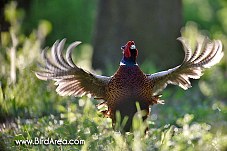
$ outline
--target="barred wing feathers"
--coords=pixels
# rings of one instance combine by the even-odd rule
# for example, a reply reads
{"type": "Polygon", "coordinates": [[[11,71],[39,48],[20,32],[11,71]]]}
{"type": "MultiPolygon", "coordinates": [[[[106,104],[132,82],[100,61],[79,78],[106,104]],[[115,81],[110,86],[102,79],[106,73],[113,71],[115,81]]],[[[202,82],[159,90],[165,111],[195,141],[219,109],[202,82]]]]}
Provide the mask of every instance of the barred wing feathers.
{"type": "Polygon", "coordinates": [[[43,50],[42,55],[43,60],[45,61],[45,65],[41,67],[41,70],[36,72],[35,73],[38,78],[42,80],[52,80],[57,81],[54,83],[58,86],[56,90],[59,95],[66,96],[72,95],[77,96],[88,95],[95,96],[100,98],[104,98],[106,93],[106,88],[110,79],[110,77],[96,75],[89,72],[85,71],[81,68],[77,67],[74,63],[72,59],[72,50],[82,42],[77,41],[73,43],[67,48],[65,58],[63,55],[63,50],[65,43],[65,39],[61,40],[63,41],[56,41],[52,47],[51,50],[51,59],[47,57],[47,48],[43,50]]]}
{"type": "Polygon", "coordinates": [[[222,44],[220,40],[217,40],[211,41],[207,38],[204,38],[203,41],[197,41],[197,44],[194,52],[193,53],[191,49],[187,42],[187,40],[182,37],[179,37],[178,40],[182,43],[184,51],[185,51],[185,56],[182,64],[174,68],[164,71],[149,75],[147,76],[154,85],[153,90],[152,90],[154,94],[157,94],[164,89],[167,85],[168,84],[178,85],[179,86],[185,90],[191,87],[191,82],[190,84],[189,78],[198,79],[201,77],[205,68],[209,68],[214,65],[218,63],[220,61],[224,54],[222,50],[222,44]]]}

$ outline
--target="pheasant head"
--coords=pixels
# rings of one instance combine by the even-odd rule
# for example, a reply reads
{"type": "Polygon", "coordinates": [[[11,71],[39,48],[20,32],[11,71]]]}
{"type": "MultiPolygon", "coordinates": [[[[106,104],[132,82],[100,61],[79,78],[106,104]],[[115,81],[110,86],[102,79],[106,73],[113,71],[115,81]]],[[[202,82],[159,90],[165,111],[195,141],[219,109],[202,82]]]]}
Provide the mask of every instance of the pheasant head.
{"type": "Polygon", "coordinates": [[[134,41],[128,41],[126,45],[122,46],[121,48],[123,51],[123,57],[121,61],[121,64],[126,65],[137,65],[136,60],[136,59],[138,55],[138,51],[137,49],[134,41]]]}

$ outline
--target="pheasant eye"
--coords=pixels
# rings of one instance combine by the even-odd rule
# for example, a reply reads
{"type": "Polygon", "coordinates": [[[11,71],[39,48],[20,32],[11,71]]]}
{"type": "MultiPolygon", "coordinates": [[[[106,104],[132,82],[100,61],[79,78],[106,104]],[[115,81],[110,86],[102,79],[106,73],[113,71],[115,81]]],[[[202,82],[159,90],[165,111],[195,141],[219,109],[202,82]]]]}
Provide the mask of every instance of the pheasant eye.
{"type": "Polygon", "coordinates": [[[121,49],[125,49],[125,46],[122,46],[121,49]]]}

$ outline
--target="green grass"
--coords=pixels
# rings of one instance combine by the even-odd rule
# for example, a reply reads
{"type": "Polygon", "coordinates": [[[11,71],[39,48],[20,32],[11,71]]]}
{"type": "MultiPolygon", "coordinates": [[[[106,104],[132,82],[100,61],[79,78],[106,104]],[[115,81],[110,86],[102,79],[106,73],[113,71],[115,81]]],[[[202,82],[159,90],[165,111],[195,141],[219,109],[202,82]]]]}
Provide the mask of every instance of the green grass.
{"type": "Polygon", "coordinates": [[[58,149],[69,150],[67,149],[80,150],[82,149],[87,150],[139,150],[142,148],[145,150],[213,150],[224,150],[227,146],[227,132],[226,128],[227,124],[227,107],[220,103],[217,108],[211,106],[215,105],[207,101],[203,102],[199,100],[194,104],[190,103],[190,100],[185,97],[181,97],[184,101],[171,100],[165,101],[169,103],[162,105],[157,105],[152,107],[153,111],[148,119],[149,129],[148,134],[144,136],[144,134],[138,129],[131,133],[123,135],[117,132],[114,132],[111,127],[111,120],[101,117],[97,111],[93,102],[93,100],[84,97],[79,100],[73,99],[67,103],[67,105],[58,107],[61,111],[60,113],[55,115],[51,114],[40,117],[26,118],[20,116],[11,121],[1,124],[1,138],[5,147],[11,150],[22,150],[29,149],[33,150],[48,149],[54,150],[58,149]],[[74,145],[58,146],[56,145],[16,146],[14,140],[34,139],[36,137],[41,138],[68,139],[78,139],[85,140],[85,145],[74,145]]]}

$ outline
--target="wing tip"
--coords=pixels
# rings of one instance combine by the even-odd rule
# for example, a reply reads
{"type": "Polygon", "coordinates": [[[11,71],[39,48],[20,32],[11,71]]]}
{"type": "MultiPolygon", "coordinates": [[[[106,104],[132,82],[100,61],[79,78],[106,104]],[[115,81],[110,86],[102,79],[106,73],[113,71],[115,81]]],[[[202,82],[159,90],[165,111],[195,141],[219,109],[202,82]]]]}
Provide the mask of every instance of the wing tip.
{"type": "Polygon", "coordinates": [[[33,71],[33,72],[36,76],[38,79],[46,81],[48,80],[48,78],[44,76],[42,76],[40,72],[33,71]]]}
{"type": "Polygon", "coordinates": [[[179,37],[175,40],[181,41],[184,40],[184,37],[179,37]]]}

